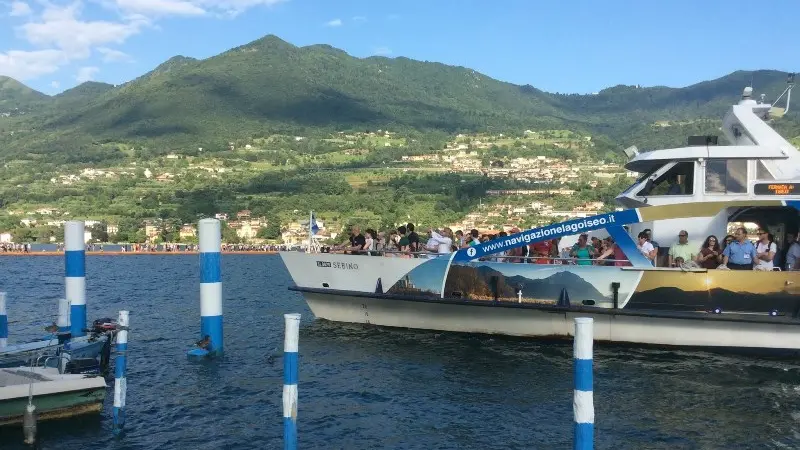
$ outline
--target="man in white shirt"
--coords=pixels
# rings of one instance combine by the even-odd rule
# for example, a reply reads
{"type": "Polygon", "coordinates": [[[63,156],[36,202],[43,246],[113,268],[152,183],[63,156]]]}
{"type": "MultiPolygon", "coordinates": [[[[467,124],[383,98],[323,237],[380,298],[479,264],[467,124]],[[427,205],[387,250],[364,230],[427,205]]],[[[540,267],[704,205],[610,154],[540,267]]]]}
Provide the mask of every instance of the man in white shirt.
{"type": "Polygon", "coordinates": [[[434,241],[438,245],[437,253],[444,254],[451,253],[451,247],[453,242],[452,237],[452,232],[450,228],[445,227],[442,231],[438,230],[431,229],[430,231],[431,241],[434,241]]]}
{"type": "Polygon", "coordinates": [[[777,251],[777,247],[775,243],[770,241],[768,232],[763,229],[758,229],[759,240],[756,246],[757,262],[753,270],[771,271],[773,268],[773,260],[777,251]]]}
{"type": "Polygon", "coordinates": [[[645,231],[643,231],[638,234],[638,244],[637,246],[640,252],[649,260],[654,264],[657,254],[657,250],[654,246],[649,240],[649,234],[645,231]]]}

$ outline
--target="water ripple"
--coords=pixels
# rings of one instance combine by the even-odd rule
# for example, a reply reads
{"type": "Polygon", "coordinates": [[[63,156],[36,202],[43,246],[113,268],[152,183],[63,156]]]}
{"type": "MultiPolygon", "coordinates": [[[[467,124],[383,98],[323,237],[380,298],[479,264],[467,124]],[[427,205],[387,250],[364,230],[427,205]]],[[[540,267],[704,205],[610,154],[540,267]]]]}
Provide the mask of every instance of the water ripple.
{"type": "MultiPolygon", "coordinates": [[[[292,283],[277,256],[225,255],[223,262],[226,356],[216,361],[190,362],[184,354],[199,336],[199,270],[196,256],[139,256],[87,258],[89,318],[115,317],[119,309],[131,310],[126,434],[118,438],[111,436],[111,387],[103,415],[39,424],[40,449],[168,450],[173,449],[261,449],[282,447],[283,312],[303,313],[300,338],[299,439],[303,449],[499,449],[570,448],[572,435],[572,347],[567,342],[551,342],[340,324],[314,319],[298,294],[285,290],[292,283]]],[[[800,448],[800,363],[792,360],[740,356],[694,351],[649,349],[599,345],[595,354],[596,449],[800,448]]],[[[12,341],[38,337],[44,325],[55,319],[57,299],[63,294],[63,260],[56,257],[0,258],[0,289],[8,291],[12,341]]],[[[0,448],[23,449],[21,429],[0,429],[0,448]]]]}

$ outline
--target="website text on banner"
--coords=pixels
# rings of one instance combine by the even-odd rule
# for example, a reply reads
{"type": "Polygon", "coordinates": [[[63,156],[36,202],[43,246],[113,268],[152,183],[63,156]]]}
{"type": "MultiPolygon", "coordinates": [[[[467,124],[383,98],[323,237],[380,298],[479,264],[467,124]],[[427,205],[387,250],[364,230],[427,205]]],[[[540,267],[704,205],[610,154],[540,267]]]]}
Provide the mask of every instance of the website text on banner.
{"type": "Polygon", "coordinates": [[[636,209],[622,211],[573,220],[528,230],[499,239],[492,240],[475,246],[459,250],[453,258],[453,262],[469,261],[487,255],[525,246],[529,244],[604,228],[610,225],[615,225],[619,226],[637,223],[641,220],[636,209]]]}

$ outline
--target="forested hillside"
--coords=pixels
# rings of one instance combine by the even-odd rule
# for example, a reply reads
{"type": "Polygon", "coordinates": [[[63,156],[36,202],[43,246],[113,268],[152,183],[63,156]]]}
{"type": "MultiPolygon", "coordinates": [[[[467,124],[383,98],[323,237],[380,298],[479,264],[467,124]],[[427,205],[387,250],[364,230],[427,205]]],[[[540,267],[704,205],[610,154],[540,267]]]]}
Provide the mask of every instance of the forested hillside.
{"type": "MultiPolygon", "coordinates": [[[[202,217],[248,210],[258,218],[259,238],[276,239],[289,223],[297,224],[311,208],[334,232],[354,223],[385,229],[410,220],[422,226],[441,226],[479,211],[483,221],[464,226],[530,226],[558,220],[532,207],[532,201],[561,213],[592,207],[594,212],[614,208],[612,198],[630,183],[619,151],[633,144],[643,150],[685,145],[688,135],[718,134],[724,110],[739,99],[744,87],[751,84],[771,102],[786,88],[786,74],[775,71],[738,72],[683,88],[626,86],[611,87],[593,95],[559,94],[496,80],[470,69],[402,58],[373,57],[360,59],[327,45],[296,47],[272,35],[201,61],[178,55],[122,86],[89,81],[55,96],[46,96],[14,80],[0,76],[0,231],[10,231],[16,241],[49,241],[60,233],[59,222],[72,217],[93,218],[119,227],[113,239],[142,241],[145,221],[160,224],[160,240],[175,240],[181,227],[202,217]],[[496,196],[488,191],[546,189],[533,196],[496,196]]],[[[800,145],[800,117],[794,110],[771,125],[800,145]]],[[[227,229],[226,241],[244,239],[227,229]]]]}
{"type": "MultiPolygon", "coordinates": [[[[645,149],[651,144],[677,143],[650,125],[657,121],[689,122],[702,118],[717,119],[751,82],[771,99],[780,94],[785,84],[785,74],[777,71],[736,72],[722,78],[683,88],[616,86],[592,95],[567,95],[547,93],[532,87],[505,83],[466,68],[400,58],[371,57],[362,60],[326,45],[297,47],[272,35],[201,61],[179,56],[171,59],[149,73],[121,86],[90,82],[50,98],[8,78],[0,80],[0,111],[12,115],[0,124],[0,158],[47,156],[48,160],[93,161],[122,157],[110,143],[146,146],[154,155],[203,147],[211,151],[225,149],[230,141],[278,134],[301,135],[380,128],[446,133],[558,128],[607,136],[619,149],[635,143],[645,149]]],[[[686,130],[712,131],[715,123],[702,121],[686,130]]],[[[790,122],[789,131],[796,129],[797,116],[792,114],[783,122],[790,122]]]]}

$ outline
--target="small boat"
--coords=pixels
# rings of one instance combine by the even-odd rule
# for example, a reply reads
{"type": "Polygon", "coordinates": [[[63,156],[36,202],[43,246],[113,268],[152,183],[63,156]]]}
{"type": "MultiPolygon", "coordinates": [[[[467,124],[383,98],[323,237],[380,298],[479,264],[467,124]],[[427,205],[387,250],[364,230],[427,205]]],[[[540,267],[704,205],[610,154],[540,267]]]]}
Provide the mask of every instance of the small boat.
{"type": "Polygon", "coordinates": [[[11,368],[19,366],[29,366],[38,359],[46,359],[48,364],[53,368],[60,364],[62,373],[100,373],[105,372],[109,365],[111,345],[116,330],[108,327],[108,319],[98,319],[93,325],[92,329],[84,336],[65,339],[69,336],[60,335],[56,333],[45,336],[38,340],[7,346],[0,349],[0,368],[11,368]]]}
{"type": "MultiPolygon", "coordinates": [[[[572,337],[574,317],[594,317],[596,340],[666,346],[800,350],[800,271],[769,271],[709,269],[689,265],[657,267],[641,253],[634,237],[648,228],[660,244],[677,242],[679,231],[688,231],[689,244],[699,250],[707,235],[726,236],[730,222],[755,222],[783,237],[783,233],[800,228],[800,152],[770,126],[772,105],[753,100],[750,86],[724,116],[722,129],[731,145],[717,146],[717,136],[692,137],[687,147],[640,152],[635,148],[626,149],[629,160],[624,167],[643,175],[616,198],[621,207],[617,211],[532,229],[432,258],[405,258],[325,253],[279,252],[296,286],[288,288],[301,293],[316,317],[333,321],[409,328],[533,337],[572,337]],[[602,265],[536,264],[505,262],[493,255],[541,241],[573,236],[587,232],[600,238],[610,236],[626,256],[625,265],[602,265]]],[[[794,81],[790,75],[788,87],[780,97],[790,92],[794,81]]]]}
{"type": "Polygon", "coordinates": [[[106,382],[102,376],[74,374],[61,374],[57,368],[39,367],[0,368],[0,426],[18,424],[22,423],[24,412],[32,394],[32,403],[36,408],[38,420],[47,420],[64,418],[101,411],[106,395],[106,382]]]}

